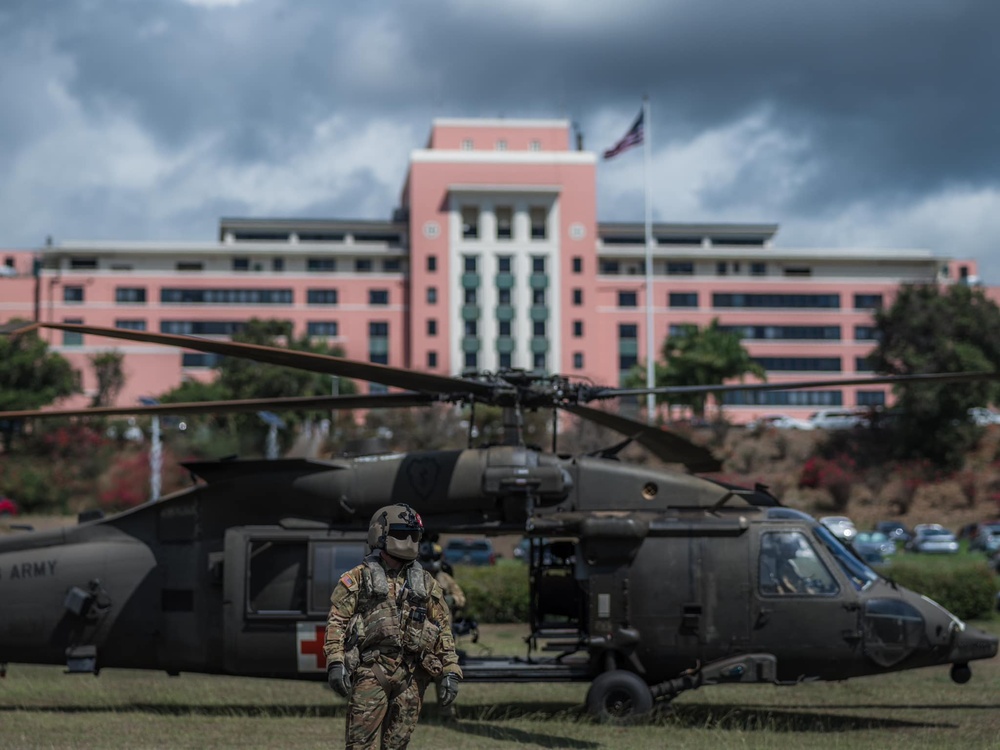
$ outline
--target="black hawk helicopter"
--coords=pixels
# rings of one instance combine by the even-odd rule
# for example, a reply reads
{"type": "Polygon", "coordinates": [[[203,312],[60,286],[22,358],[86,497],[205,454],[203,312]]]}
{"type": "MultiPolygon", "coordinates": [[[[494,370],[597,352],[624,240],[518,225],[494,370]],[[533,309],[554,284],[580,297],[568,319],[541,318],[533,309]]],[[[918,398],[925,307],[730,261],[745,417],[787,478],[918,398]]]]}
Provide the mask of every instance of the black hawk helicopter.
{"type": "MultiPolygon", "coordinates": [[[[53,323],[44,327],[180,347],[375,382],[404,390],[382,394],[74,410],[1,412],[2,419],[44,416],[189,413],[249,410],[387,408],[445,403],[497,405],[504,410],[505,439],[498,445],[325,460],[289,459],[185,463],[203,482],[123,513],[52,531],[21,533],[0,540],[0,662],[64,664],[70,673],[119,668],[324,680],[323,634],[330,593],[340,574],[361,560],[371,513],[388,503],[407,502],[419,510],[428,528],[438,533],[523,534],[530,538],[530,631],[526,658],[469,657],[463,671],[469,681],[587,681],[587,710],[600,717],[638,715],[686,690],[719,683],[795,684],[807,680],[833,680],[950,663],[952,679],[962,684],[971,678],[970,661],[996,656],[998,638],[969,626],[931,600],[879,576],[809,515],[782,506],[763,486],[746,489],[695,475],[721,468],[709,451],[661,429],[587,404],[650,391],[607,388],[516,371],[470,377],[448,377],[286,349],[181,336],[53,323]],[[563,410],[623,434],[667,463],[683,465],[688,471],[630,465],[615,458],[624,443],[592,455],[563,455],[524,445],[520,425],[525,409],[563,410]]],[[[657,393],[806,387],[900,381],[898,376],[790,383],[650,389],[657,393]]],[[[996,372],[911,376],[901,379],[967,381],[997,378],[996,372]]]]}

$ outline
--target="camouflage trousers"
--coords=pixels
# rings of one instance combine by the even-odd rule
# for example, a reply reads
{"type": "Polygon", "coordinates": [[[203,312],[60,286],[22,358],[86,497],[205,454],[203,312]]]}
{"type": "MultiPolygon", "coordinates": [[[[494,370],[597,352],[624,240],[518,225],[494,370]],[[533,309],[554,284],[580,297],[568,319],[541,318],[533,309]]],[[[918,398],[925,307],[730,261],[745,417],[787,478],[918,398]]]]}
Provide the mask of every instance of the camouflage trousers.
{"type": "Polygon", "coordinates": [[[394,669],[385,666],[384,673],[392,687],[393,696],[388,695],[371,667],[361,664],[354,673],[352,690],[349,698],[346,731],[346,750],[405,750],[418,721],[421,708],[421,692],[417,679],[410,679],[409,667],[401,663],[394,669]]]}

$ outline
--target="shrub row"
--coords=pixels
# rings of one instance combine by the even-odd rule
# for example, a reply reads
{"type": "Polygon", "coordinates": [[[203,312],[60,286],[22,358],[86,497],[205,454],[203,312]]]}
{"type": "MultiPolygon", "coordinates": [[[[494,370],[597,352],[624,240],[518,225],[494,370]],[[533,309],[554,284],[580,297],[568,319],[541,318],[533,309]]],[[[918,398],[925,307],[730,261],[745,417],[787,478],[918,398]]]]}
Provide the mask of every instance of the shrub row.
{"type": "Polygon", "coordinates": [[[963,620],[990,617],[996,608],[998,586],[996,577],[985,560],[969,560],[965,561],[910,559],[894,559],[885,573],[902,586],[927,596],[963,620]]]}
{"type": "Polygon", "coordinates": [[[455,566],[454,576],[466,595],[467,603],[464,611],[482,623],[521,623],[529,621],[529,580],[528,565],[516,560],[499,560],[495,566],[455,566]]]}

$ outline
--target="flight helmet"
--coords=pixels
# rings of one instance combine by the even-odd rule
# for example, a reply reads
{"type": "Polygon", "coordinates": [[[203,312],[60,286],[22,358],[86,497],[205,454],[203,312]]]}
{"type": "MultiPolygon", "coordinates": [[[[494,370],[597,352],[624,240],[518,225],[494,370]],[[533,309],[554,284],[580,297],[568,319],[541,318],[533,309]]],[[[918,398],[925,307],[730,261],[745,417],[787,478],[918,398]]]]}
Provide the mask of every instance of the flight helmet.
{"type": "Polygon", "coordinates": [[[407,504],[400,503],[383,507],[375,512],[371,520],[368,533],[368,545],[373,550],[383,550],[388,554],[398,559],[407,561],[416,559],[423,530],[423,524],[419,514],[407,504]]]}

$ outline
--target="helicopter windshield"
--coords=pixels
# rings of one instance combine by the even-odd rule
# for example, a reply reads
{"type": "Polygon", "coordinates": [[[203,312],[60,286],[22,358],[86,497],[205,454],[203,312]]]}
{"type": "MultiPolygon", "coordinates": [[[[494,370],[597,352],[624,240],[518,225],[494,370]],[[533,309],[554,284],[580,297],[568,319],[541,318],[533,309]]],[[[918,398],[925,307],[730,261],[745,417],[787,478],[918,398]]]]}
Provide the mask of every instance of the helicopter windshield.
{"type": "Polygon", "coordinates": [[[814,533],[826,546],[833,555],[839,566],[857,590],[864,590],[880,577],[848,550],[842,544],[829,529],[822,525],[817,525],[814,529],[814,533]]]}

